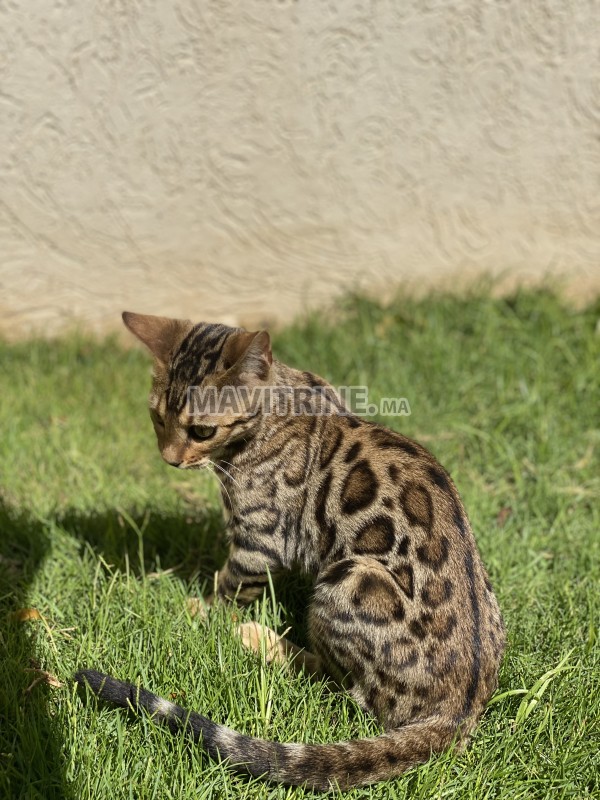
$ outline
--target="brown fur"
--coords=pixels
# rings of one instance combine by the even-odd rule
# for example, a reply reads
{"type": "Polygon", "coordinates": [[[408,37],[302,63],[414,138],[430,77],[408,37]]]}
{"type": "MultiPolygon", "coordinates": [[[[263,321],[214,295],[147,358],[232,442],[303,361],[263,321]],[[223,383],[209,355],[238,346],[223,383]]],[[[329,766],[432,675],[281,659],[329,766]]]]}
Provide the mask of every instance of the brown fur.
{"type": "MultiPolygon", "coordinates": [[[[272,658],[294,657],[312,671],[330,675],[381,721],[386,733],[374,739],[327,745],[282,745],[241,736],[196,715],[205,746],[242,770],[288,784],[303,784],[323,789],[364,784],[394,776],[455,742],[466,742],[494,689],[505,640],[503,623],[459,495],[447,473],[423,447],[401,435],[348,414],[252,415],[250,407],[227,417],[190,419],[185,400],[188,386],[328,386],[324,380],[273,361],[267,333],[126,314],[124,323],[154,352],[155,368],[150,404],[160,451],[167,461],[184,469],[214,464],[221,482],[231,551],[218,577],[217,598],[247,603],[261,594],[271,575],[295,566],[315,577],[315,592],[309,604],[309,637],[313,653],[299,653],[294,645],[254,626],[240,631],[245,643],[256,648],[265,635],[272,658]],[[189,424],[217,425],[214,435],[206,441],[193,441],[189,424]]],[[[177,713],[163,713],[149,701],[145,705],[171,724],[177,713]]],[[[119,693],[114,687],[104,695],[118,702],[119,693]]]]}

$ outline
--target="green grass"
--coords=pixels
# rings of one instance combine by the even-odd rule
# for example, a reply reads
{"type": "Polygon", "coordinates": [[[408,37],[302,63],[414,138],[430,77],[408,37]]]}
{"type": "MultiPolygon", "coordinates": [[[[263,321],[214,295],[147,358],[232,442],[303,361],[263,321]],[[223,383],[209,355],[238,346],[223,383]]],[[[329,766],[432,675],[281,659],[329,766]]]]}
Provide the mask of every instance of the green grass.
{"type": "MultiPolygon", "coordinates": [[[[186,615],[185,598],[208,582],[224,556],[216,480],[211,475],[178,473],[160,461],[146,408],[150,364],[143,351],[120,349],[115,342],[72,337],[59,341],[0,345],[2,376],[0,411],[0,798],[111,798],[299,798],[313,794],[238,777],[146,718],[134,719],[121,711],[81,701],[70,680],[75,669],[92,666],[144,684],[242,731],[283,741],[327,741],[373,734],[379,729],[348,698],[247,654],[235,638],[230,610],[218,609],[204,625],[186,615]],[[25,691],[35,677],[34,664],[60,679],[62,688],[39,684],[25,691]],[[41,620],[19,621],[13,613],[24,606],[39,609],[41,620]]],[[[314,316],[274,336],[279,359],[316,371],[337,385],[368,384],[371,398],[405,396],[413,414],[386,421],[427,444],[451,472],[463,496],[507,621],[509,644],[496,694],[468,751],[460,755],[445,754],[391,782],[346,794],[353,798],[599,798],[600,664],[597,628],[600,590],[600,305],[578,312],[565,308],[550,292],[522,292],[504,301],[477,294],[461,299],[441,295],[416,302],[401,298],[385,309],[363,299],[351,299],[332,318],[314,316]]],[[[276,596],[238,613],[241,619],[258,618],[283,631],[290,624],[296,640],[303,644],[307,582],[295,576],[276,589],[276,596]]]]}

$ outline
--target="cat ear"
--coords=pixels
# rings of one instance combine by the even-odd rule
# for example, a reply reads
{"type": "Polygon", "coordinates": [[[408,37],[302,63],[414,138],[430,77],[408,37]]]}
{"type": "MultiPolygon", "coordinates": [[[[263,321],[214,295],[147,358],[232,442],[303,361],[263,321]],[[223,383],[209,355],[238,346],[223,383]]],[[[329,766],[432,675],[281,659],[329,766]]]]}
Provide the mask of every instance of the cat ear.
{"type": "Polygon", "coordinates": [[[269,333],[265,330],[257,332],[242,332],[233,334],[229,337],[223,350],[223,359],[229,370],[229,377],[245,383],[255,379],[266,381],[269,375],[270,367],[273,360],[269,333]]]}
{"type": "Polygon", "coordinates": [[[175,347],[189,330],[192,324],[186,320],[179,320],[156,316],[138,314],[125,311],[122,315],[124,324],[141,342],[145,344],[158,361],[165,365],[169,362],[170,355],[175,347]]]}

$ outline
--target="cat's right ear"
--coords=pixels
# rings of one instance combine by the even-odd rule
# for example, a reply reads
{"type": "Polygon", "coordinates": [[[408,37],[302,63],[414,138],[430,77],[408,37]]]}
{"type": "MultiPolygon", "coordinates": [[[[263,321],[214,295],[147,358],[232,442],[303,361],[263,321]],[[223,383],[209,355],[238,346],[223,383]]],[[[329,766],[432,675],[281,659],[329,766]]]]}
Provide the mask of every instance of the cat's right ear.
{"type": "Polygon", "coordinates": [[[139,314],[126,311],[122,313],[122,318],[125,325],[150,351],[158,361],[164,365],[168,364],[172,352],[192,326],[192,323],[186,320],[180,320],[156,316],[139,314]]]}
{"type": "Polygon", "coordinates": [[[223,349],[223,354],[225,365],[233,363],[229,368],[227,374],[230,380],[235,380],[243,384],[252,384],[257,381],[262,382],[267,380],[273,359],[271,349],[270,337],[267,330],[255,332],[244,331],[236,333],[229,337],[223,349]]]}

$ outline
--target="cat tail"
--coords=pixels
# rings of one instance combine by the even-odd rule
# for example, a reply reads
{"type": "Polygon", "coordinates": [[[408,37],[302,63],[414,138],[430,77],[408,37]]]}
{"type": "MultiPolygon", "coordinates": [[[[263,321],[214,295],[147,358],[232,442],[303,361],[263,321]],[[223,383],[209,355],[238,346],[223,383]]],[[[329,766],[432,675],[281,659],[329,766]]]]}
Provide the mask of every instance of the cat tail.
{"type": "Polygon", "coordinates": [[[92,670],[84,670],[75,675],[76,682],[82,686],[86,684],[98,698],[135,711],[145,710],[157,721],[164,722],[174,734],[184,732],[191,734],[212,758],[224,760],[236,771],[288,785],[305,786],[316,790],[345,789],[391,778],[428,759],[432,753],[444,750],[457,738],[457,727],[440,718],[432,717],[413,722],[377,737],[330,744],[283,744],[244,735],[192,711],[187,710],[140,687],[92,670]]]}

